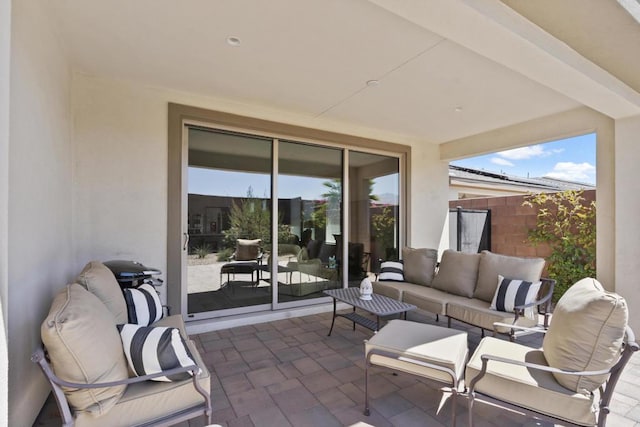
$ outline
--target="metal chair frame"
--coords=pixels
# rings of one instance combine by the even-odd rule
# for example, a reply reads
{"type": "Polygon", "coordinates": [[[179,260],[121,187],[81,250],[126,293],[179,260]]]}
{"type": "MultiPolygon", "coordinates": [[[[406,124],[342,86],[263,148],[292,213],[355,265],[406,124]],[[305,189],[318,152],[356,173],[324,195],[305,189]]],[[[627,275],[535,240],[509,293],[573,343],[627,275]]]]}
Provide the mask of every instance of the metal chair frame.
{"type": "Polygon", "coordinates": [[[191,372],[193,384],[197,392],[203,396],[203,403],[180,411],[168,414],[160,414],[157,419],[135,426],[137,427],[168,426],[200,416],[204,416],[207,424],[211,424],[212,411],[210,394],[199,383],[197,378],[200,368],[196,365],[168,370],[152,374],[112,382],[85,384],[66,381],[56,376],[50,365],[44,347],[38,347],[32,355],[31,360],[39,366],[50,384],[62,419],[62,427],[73,427],[75,422],[72,410],[62,388],[66,387],[78,389],[90,389],[110,387],[121,385],[127,385],[147,381],[157,377],[167,376],[187,372],[191,372]]]}

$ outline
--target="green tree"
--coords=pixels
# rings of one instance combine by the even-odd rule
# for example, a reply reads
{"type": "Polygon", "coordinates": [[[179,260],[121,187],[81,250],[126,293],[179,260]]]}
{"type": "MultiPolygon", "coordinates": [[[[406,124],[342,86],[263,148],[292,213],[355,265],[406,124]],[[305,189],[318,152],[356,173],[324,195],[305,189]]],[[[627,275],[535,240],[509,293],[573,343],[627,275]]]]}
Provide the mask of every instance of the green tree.
{"type": "Polygon", "coordinates": [[[531,195],[526,198],[523,206],[538,207],[536,228],[529,230],[528,238],[533,244],[546,243],[551,247],[552,252],[548,259],[548,276],[556,281],[553,300],[557,301],[572,284],[584,277],[595,277],[596,271],[596,209],[595,202],[588,202],[583,196],[583,191],[570,190],[563,192],[531,195]]]}
{"type": "MultiPolygon", "coordinates": [[[[225,238],[225,243],[228,248],[235,248],[237,239],[261,239],[264,250],[268,247],[271,242],[271,214],[265,199],[257,198],[253,195],[253,190],[250,186],[247,191],[247,197],[237,202],[233,200],[229,218],[230,226],[228,229],[223,231],[225,238]]],[[[278,236],[279,242],[284,243],[291,241],[293,236],[289,225],[282,224],[282,216],[280,215],[278,223],[278,236]]]]}
{"type": "Polygon", "coordinates": [[[391,259],[397,256],[395,248],[395,240],[396,220],[392,208],[389,206],[385,206],[380,213],[371,216],[371,222],[377,244],[380,249],[384,251],[380,255],[384,255],[385,259],[391,259]]]}

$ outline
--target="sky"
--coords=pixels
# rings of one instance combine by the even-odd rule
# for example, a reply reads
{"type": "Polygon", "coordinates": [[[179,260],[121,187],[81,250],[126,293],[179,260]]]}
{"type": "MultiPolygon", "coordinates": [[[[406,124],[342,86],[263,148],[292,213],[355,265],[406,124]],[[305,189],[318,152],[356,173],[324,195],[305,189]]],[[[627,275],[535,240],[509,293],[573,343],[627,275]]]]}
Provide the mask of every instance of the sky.
{"type": "Polygon", "coordinates": [[[451,162],[453,165],[524,177],[548,177],[565,180],[591,184],[595,185],[596,169],[596,134],[588,134],[582,136],[574,137],[547,143],[534,145],[451,162]]]}
{"type": "MultiPolygon", "coordinates": [[[[546,143],[534,145],[451,162],[454,165],[524,177],[549,177],[595,185],[596,170],[595,166],[596,152],[596,138],[595,133],[546,143]]],[[[195,194],[240,197],[245,197],[250,186],[255,197],[269,197],[271,184],[269,174],[226,171],[189,167],[188,174],[188,193],[195,194]]],[[[307,200],[320,199],[327,189],[323,184],[328,179],[293,176],[279,176],[280,198],[302,197],[307,200]]],[[[373,194],[398,194],[397,174],[374,179],[373,194]]]]}
{"type": "MultiPolygon", "coordinates": [[[[223,196],[234,197],[247,197],[247,190],[251,187],[254,196],[268,198],[270,194],[270,178],[268,174],[227,171],[190,167],[188,167],[188,194],[194,194],[223,196]]],[[[279,184],[280,198],[290,198],[301,197],[306,200],[322,199],[322,194],[327,192],[327,188],[322,184],[329,179],[284,175],[280,175],[279,184]]],[[[398,181],[396,174],[374,179],[373,194],[381,195],[386,194],[398,194],[398,181]]]]}

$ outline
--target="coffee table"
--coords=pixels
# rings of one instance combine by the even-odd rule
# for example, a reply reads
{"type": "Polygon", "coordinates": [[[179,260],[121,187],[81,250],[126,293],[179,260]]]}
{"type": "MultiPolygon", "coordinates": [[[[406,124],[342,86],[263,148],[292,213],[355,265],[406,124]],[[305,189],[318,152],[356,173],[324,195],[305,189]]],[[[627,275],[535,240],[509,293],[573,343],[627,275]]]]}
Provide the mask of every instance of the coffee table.
{"type": "Polygon", "coordinates": [[[333,298],[333,315],[331,327],[328,336],[332,333],[336,317],[343,317],[353,322],[353,330],[357,324],[376,332],[380,329],[380,317],[404,313],[405,320],[407,311],[415,309],[415,305],[404,303],[388,297],[374,293],[371,300],[361,300],[359,288],[348,288],[344,289],[335,289],[325,290],[323,293],[333,298]],[[337,300],[353,306],[353,311],[346,313],[337,313],[337,300]],[[356,308],[358,308],[375,315],[377,319],[374,321],[355,312],[356,308]]]}

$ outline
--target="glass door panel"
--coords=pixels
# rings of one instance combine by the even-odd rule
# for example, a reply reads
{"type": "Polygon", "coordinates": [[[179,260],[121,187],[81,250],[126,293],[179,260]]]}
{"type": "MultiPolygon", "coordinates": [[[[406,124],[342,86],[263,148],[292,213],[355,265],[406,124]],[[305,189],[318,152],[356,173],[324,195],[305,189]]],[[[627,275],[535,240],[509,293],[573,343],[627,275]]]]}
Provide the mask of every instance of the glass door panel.
{"type": "Polygon", "coordinates": [[[399,161],[397,157],[349,151],[349,198],[350,204],[348,266],[349,286],[358,286],[363,277],[369,276],[373,272],[378,271],[379,259],[399,259],[399,204],[400,186],[399,161]]]}
{"type": "Polygon", "coordinates": [[[250,307],[272,303],[270,283],[262,279],[262,274],[265,269],[264,254],[271,244],[271,197],[272,141],[268,139],[197,128],[189,128],[188,139],[188,236],[187,276],[188,314],[250,307]]]}
{"type": "Polygon", "coordinates": [[[279,145],[279,172],[277,181],[279,218],[278,223],[278,303],[322,297],[322,290],[341,287],[336,239],[341,237],[342,198],[342,150],[332,148],[313,146],[307,144],[281,141],[279,145]]]}

